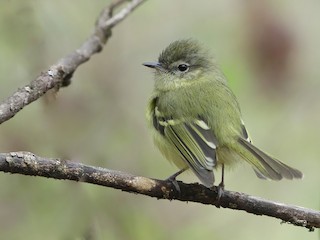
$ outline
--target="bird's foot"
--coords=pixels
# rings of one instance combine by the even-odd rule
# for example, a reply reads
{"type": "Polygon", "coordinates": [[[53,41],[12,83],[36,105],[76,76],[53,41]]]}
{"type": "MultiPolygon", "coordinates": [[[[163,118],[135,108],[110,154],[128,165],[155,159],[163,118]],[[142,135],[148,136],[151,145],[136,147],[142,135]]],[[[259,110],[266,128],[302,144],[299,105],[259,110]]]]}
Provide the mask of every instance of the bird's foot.
{"type": "Polygon", "coordinates": [[[185,169],[182,169],[172,175],[166,179],[166,180],[171,182],[175,188],[175,189],[179,194],[179,196],[181,192],[180,187],[176,179],[176,177],[185,171],[187,169],[183,168],[185,169]]]}
{"type": "Polygon", "coordinates": [[[224,187],[225,187],[223,182],[222,182],[216,187],[217,191],[216,204],[217,207],[220,207],[220,202],[222,195],[223,197],[224,191],[224,187]]]}

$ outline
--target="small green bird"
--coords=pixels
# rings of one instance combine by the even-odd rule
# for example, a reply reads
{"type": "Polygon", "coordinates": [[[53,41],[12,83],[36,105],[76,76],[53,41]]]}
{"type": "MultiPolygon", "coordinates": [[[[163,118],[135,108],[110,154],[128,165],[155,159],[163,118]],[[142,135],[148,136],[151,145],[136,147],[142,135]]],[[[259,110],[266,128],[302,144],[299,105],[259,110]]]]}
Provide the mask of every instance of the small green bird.
{"type": "Polygon", "coordinates": [[[224,76],[207,51],[200,46],[196,41],[188,39],[173,42],[161,53],[157,62],[149,62],[142,65],[155,69],[155,83],[153,92],[147,108],[147,120],[153,132],[154,142],[166,158],[171,161],[181,170],[172,176],[172,179],[187,169],[191,169],[205,186],[212,187],[214,183],[214,176],[213,169],[222,166],[222,181],[219,186],[223,186],[224,166],[228,166],[238,162],[245,161],[251,165],[259,178],[277,180],[298,178],[302,178],[303,174],[298,170],[290,167],[260,150],[252,144],[242,120],[239,105],[235,96],[228,86],[224,76]]]}

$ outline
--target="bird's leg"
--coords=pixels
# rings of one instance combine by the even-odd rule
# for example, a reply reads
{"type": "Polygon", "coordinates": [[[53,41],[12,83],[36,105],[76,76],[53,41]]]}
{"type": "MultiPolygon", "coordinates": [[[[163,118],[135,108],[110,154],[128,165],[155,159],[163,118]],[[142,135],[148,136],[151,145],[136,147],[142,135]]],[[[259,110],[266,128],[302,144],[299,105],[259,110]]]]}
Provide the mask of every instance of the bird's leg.
{"type": "Polygon", "coordinates": [[[188,169],[186,168],[184,168],[180,170],[169,177],[168,176],[167,180],[172,180],[170,181],[175,180],[176,180],[176,177],[188,169]]]}
{"type": "Polygon", "coordinates": [[[224,192],[224,164],[222,164],[222,170],[221,181],[219,185],[218,186],[217,201],[218,205],[220,202],[220,200],[224,192]]]}
{"type": "Polygon", "coordinates": [[[221,190],[224,190],[224,164],[222,164],[222,172],[221,181],[219,185],[218,186],[223,189],[221,190]]]}
{"type": "Polygon", "coordinates": [[[177,183],[176,177],[188,169],[186,168],[184,168],[180,170],[167,178],[166,180],[172,182],[172,183],[176,189],[179,193],[180,195],[180,188],[178,182],[177,183]]]}

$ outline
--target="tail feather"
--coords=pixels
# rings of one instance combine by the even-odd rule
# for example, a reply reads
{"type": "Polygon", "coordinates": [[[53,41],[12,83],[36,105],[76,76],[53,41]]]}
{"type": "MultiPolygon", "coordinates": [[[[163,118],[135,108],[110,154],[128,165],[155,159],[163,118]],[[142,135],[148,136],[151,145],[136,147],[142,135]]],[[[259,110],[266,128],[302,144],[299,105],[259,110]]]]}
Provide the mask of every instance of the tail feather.
{"type": "Polygon", "coordinates": [[[239,154],[252,165],[256,173],[259,178],[276,180],[280,180],[283,178],[290,179],[298,178],[302,178],[303,174],[298,170],[291,167],[283,163],[278,160],[271,157],[253,145],[249,142],[242,138],[239,138],[239,143],[249,152],[251,156],[247,155],[246,151],[241,151],[239,154]]]}

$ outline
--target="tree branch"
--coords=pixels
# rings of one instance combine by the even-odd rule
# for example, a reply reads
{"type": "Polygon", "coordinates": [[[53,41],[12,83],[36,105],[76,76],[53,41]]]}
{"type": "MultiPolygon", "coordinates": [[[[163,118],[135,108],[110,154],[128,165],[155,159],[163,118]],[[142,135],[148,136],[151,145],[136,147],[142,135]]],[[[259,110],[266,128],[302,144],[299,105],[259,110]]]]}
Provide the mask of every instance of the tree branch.
{"type": "Polygon", "coordinates": [[[264,215],[280,219],[284,222],[290,223],[299,226],[305,227],[312,231],[316,228],[320,228],[320,212],[306,208],[269,201],[242,193],[224,190],[224,191],[219,201],[217,201],[217,186],[211,190],[197,183],[192,184],[188,184],[178,181],[180,192],[177,191],[172,182],[147,178],[146,177],[136,176],[126,173],[107,169],[64,160],[40,157],[28,152],[12,152],[10,153],[0,153],[0,171],[14,173],[51,178],[85,182],[89,183],[113,188],[128,192],[132,192],[160,199],[166,199],[200,203],[238,210],[241,210],[258,215],[264,215]]]}
{"type": "Polygon", "coordinates": [[[89,60],[92,55],[101,51],[104,45],[110,37],[112,28],[123,20],[138,6],[146,0],[131,0],[126,6],[113,16],[113,11],[123,3],[128,1],[124,0],[119,0],[112,3],[102,11],[96,22],[96,26],[94,32],[80,47],[70,54],[58,60],[56,64],[50,66],[48,70],[44,71],[34,80],[29,84],[19,89],[6,99],[0,104],[0,124],[11,118],[26,106],[41,97],[49,90],[53,88],[59,89],[61,87],[69,85],[71,77],[78,66],[89,60]]]}

